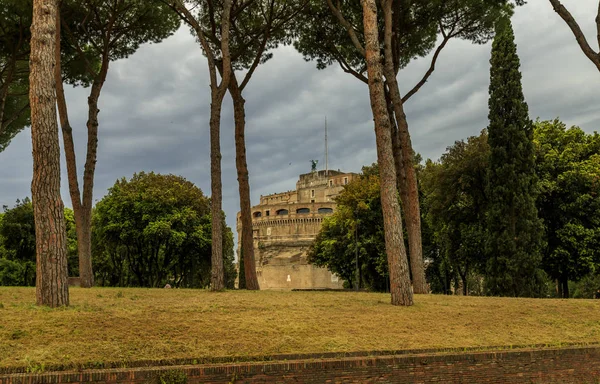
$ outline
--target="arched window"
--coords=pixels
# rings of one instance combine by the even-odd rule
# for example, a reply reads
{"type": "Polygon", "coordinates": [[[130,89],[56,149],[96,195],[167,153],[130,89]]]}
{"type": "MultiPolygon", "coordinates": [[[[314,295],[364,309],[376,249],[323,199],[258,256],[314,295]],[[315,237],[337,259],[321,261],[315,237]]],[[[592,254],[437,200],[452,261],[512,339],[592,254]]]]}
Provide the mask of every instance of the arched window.
{"type": "Polygon", "coordinates": [[[262,216],[262,213],[259,211],[257,211],[253,213],[253,217],[257,218],[262,216]]]}
{"type": "Polygon", "coordinates": [[[310,209],[308,208],[298,208],[296,211],[297,214],[306,214],[310,213],[310,209]]]}
{"type": "Polygon", "coordinates": [[[289,213],[287,209],[280,209],[276,211],[276,215],[288,215],[288,213],[289,213]]]}
{"type": "Polygon", "coordinates": [[[328,208],[324,207],[325,208],[319,208],[318,211],[319,214],[328,214],[333,213],[333,209],[332,208],[328,208]]]}

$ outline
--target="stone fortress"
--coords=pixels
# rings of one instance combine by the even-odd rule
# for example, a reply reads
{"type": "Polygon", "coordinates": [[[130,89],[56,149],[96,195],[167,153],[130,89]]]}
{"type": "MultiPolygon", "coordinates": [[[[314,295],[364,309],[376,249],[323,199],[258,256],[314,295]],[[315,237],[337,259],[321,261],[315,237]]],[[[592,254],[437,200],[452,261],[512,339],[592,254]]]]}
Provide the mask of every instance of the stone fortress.
{"type": "MultiPolygon", "coordinates": [[[[334,198],[340,194],[344,186],[359,175],[352,173],[347,173],[331,170],[314,171],[300,175],[296,185],[296,190],[272,194],[260,197],[260,203],[251,208],[255,257],[257,273],[260,289],[284,290],[291,289],[343,289],[343,281],[326,269],[317,267],[307,263],[307,251],[320,229],[324,218],[333,213],[336,208],[334,198]]],[[[241,225],[240,214],[238,211],[236,228],[238,233],[238,239],[241,239],[241,225]]],[[[237,255],[241,255],[240,248],[241,241],[238,241],[237,255]]]]}

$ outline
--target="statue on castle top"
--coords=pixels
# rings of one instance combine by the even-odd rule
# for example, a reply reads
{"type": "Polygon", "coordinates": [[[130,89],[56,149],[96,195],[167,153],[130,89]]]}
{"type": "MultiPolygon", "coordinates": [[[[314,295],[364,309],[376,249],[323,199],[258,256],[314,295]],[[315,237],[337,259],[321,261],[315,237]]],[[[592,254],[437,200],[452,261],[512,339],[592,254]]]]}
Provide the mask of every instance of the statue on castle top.
{"type": "Polygon", "coordinates": [[[312,172],[318,171],[317,170],[317,168],[318,160],[310,160],[312,166],[311,171],[312,172]]]}

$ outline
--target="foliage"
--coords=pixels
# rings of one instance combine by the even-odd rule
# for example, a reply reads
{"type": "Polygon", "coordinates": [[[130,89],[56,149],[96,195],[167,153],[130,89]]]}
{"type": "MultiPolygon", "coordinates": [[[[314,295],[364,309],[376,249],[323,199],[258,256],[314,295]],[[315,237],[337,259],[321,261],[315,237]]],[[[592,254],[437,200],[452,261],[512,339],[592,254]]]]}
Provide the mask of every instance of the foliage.
{"type": "Polygon", "coordinates": [[[179,18],[171,12],[168,6],[158,1],[152,0],[123,0],[114,2],[111,6],[104,0],[63,0],[61,4],[62,31],[61,48],[63,77],[70,84],[87,86],[99,77],[104,58],[108,61],[114,61],[128,57],[132,54],[144,43],[158,43],[175,32],[180,25],[179,18]]]}
{"type": "Polygon", "coordinates": [[[384,291],[388,289],[388,270],[384,239],[383,218],[380,196],[379,177],[376,164],[369,167],[364,167],[361,175],[345,186],[341,194],[336,198],[337,204],[337,210],[332,215],[324,220],[321,230],[317,236],[308,253],[308,261],[318,266],[327,267],[330,271],[340,276],[349,287],[355,287],[356,277],[356,252],[358,247],[358,262],[360,286],[366,288],[377,291],[384,291]]]}
{"type": "MultiPolygon", "coordinates": [[[[233,69],[238,71],[248,69],[253,66],[264,63],[273,57],[272,51],[282,44],[290,44],[294,33],[294,27],[296,20],[295,16],[304,5],[306,1],[280,0],[253,0],[247,1],[233,0],[231,7],[229,47],[233,69]]],[[[208,7],[202,1],[194,0],[189,2],[197,9],[197,19],[200,20],[213,52],[217,53],[216,57],[220,58],[220,36],[223,7],[223,1],[212,2],[208,7]]]]}
{"type": "MultiPolygon", "coordinates": [[[[413,59],[426,56],[435,47],[438,36],[465,39],[479,44],[484,43],[492,37],[494,21],[502,15],[509,15],[512,11],[512,2],[505,0],[456,0],[412,1],[402,0],[393,2],[392,46],[395,71],[402,69],[413,59]]],[[[365,75],[366,69],[364,55],[357,50],[350,37],[346,27],[342,25],[329,7],[335,7],[345,19],[360,43],[364,45],[362,11],[360,2],[356,0],[340,2],[314,0],[305,8],[298,26],[299,39],[294,43],[297,50],[308,60],[315,60],[319,70],[337,62],[344,71],[357,75],[365,75]]],[[[384,28],[383,15],[379,13],[380,43],[383,48],[384,28]]]]}
{"type": "Polygon", "coordinates": [[[543,243],[543,227],[536,210],[537,183],[533,143],[533,127],[528,115],[528,108],[523,95],[521,84],[521,77],[513,30],[509,20],[505,19],[498,23],[496,36],[492,45],[489,94],[489,116],[488,138],[490,153],[488,180],[486,187],[486,194],[488,198],[486,256],[487,260],[486,283],[487,292],[492,295],[515,296],[545,296],[540,266],[543,243]]]}
{"type": "Polygon", "coordinates": [[[29,85],[28,79],[29,73],[29,46],[30,34],[29,27],[32,15],[32,4],[30,0],[0,0],[0,52],[0,153],[6,148],[14,137],[30,123],[29,99],[28,95],[29,85]]]}
{"type": "MultiPolygon", "coordinates": [[[[16,204],[12,209],[5,206],[0,221],[0,285],[20,285],[35,286],[36,260],[35,229],[32,201],[27,197],[22,200],[17,200],[16,204]]],[[[78,265],[77,242],[72,209],[65,208],[65,214],[67,230],[69,276],[78,276],[78,265]]]]}
{"type": "MultiPolygon", "coordinates": [[[[200,189],[182,177],[142,172],[134,175],[129,181],[124,178],[117,181],[106,196],[97,204],[93,218],[93,254],[97,280],[100,285],[121,286],[161,287],[168,283],[175,287],[207,287],[210,281],[211,259],[211,222],[209,200],[200,189]]],[[[223,241],[226,286],[231,288],[235,279],[235,272],[233,264],[233,234],[229,228],[224,232],[223,241]]]]}
{"type": "Polygon", "coordinates": [[[4,213],[0,226],[0,234],[6,254],[0,272],[0,279],[3,285],[21,285],[34,286],[36,269],[35,265],[36,259],[34,214],[32,204],[30,198],[26,198],[22,200],[18,200],[13,208],[3,207],[4,213]]]}
{"type": "Polygon", "coordinates": [[[598,266],[600,262],[600,137],[599,133],[587,134],[577,127],[566,128],[559,120],[535,122],[534,138],[536,150],[536,169],[540,182],[540,195],[538,202],[540,215],[544,220],[548,245],[544,252],[543,266],[549,276],[560,282],[563,297],[569,297],[568,281],[576,281],[590,273],[599,271],[598,266]]]}
{"type": "Polygon", "coordinates": [[[468,279],[472,272],[480,270],[483,260],[482,252],[485,240],[485,221],[486,199],[484,185],[488,165],[489,149],[487,141],[487,132],[483,131],[480,136],[472,136],[466,141],[458,141],[443,154],[439,162],[427,161],[425,168],[420,174],[421,184],[425,198],[422,202],[426,212],[426,222],[433,231],[433,238],[439,250],[433,257],[439,285],[432,287],[437,292],[449,293],[451,281],[456,274],[462,279],[463,293],[469,294],[468,279]]]}

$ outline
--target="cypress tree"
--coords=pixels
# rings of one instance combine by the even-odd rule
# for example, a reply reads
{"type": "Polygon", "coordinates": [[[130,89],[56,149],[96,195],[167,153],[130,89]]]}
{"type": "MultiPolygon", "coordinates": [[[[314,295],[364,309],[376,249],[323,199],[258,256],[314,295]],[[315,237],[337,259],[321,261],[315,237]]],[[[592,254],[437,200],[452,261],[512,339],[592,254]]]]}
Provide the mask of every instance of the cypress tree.
{"type": "Polygon", "coordinates": [[[489,112],[488,142],[490,146],[490,157],[486,189],[489,205],[487,214],[486,265],[486,288],[488,294],[504,296],[540,296],[543,292],[543,280],[540,268],[543,233],[542,221],[538,218],[535,202],[537,195],[533,139],[533,125],[528,115],[528,108],[522,91],[520,66],[510,20],[504,19],[498,22],[492,47],[490,63],[489,112]]]}

